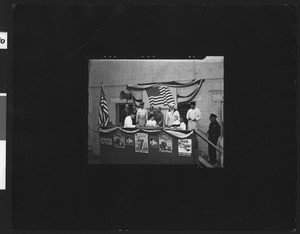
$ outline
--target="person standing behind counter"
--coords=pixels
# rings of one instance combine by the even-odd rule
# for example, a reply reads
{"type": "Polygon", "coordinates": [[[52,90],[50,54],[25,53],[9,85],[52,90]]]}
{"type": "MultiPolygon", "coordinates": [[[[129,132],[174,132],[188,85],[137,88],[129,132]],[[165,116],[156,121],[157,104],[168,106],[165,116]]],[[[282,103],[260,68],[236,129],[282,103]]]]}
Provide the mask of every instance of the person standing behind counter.
{"type": "Polygon", "coordinates": [[[151,105],[148,111],[148,116],[149,119],[150,117],[149,116],[152,115],[154,115],[155,110],[153,105],[151,105]]]}
{"type": "Polygon", "coordinates": [[[147,109],[144,108],[144,102],[141,102],[140,107],[137,111],[136,120],[136,124],[140,126],[141,127],[145,126],[146,123],[148,118],[148,113],[147,109]]]}
{"type": "Polygon", "coordinates": [[[126,117],[124,123],[124,127],[127,128],[125,127],[129,128],[133,128],[137,126],[135,125],[133,125],[133,121],[132,121],[134,117],[134,114],[132,113],[126,117]]]}
{"type": "Polygon", "coordinates": [[[154,112],[154,118],[157,123],[157,124],[159,127],[163,127],[164,125],[164,115],[161,111],[161,107],[157,107],[159,108],[155,111],[154,112]]]}
{"type": "Polygon", "coordinates": [[[198,123],[201,118],[201,113],[199,109],[197,108],[196,107],[195,102],[191,102],[190,104],[190,108],[187,113],[186,117],[188,121],[188,130],[197,130],[198,128],[198,123]]]}
{"type": "Polygon", "coordinates": [[[175,109],[175,105],[172,103],[170,104],[169,105],[169,109],[167,113],[166,114],[166,125],[167,127],[171,127],[172,125],[175,121],[179,121],[180,116],[179,112],[175,109]]]}
{"type": "Polygon", "coordinates": [[[157,125],[157,123],[154,119],[154,115],[152,114],[150,114],[149,119],[146,124],[145,126],[150,127],[156,127],[157,125]]]}
{"type": "Polygon", "coordinates": [[[132,113],[134,114],[134,118],[131,120],[133,121],[133,125],[136,125],[136,120],[137,110],[135,105],[133,105],[132,108],[132,113]]]}

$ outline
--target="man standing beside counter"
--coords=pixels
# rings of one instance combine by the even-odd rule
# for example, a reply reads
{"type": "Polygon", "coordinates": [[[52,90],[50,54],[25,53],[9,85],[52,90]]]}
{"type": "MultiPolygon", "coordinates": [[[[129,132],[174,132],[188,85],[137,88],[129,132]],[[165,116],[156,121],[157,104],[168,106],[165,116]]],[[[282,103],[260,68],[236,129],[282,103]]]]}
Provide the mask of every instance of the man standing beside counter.
{"type": "Polygon", "coordinates": [[[175,109],[175,105],[172,103],[169,104],[169,109],[166,114],[166,125],[167,127],[171,127],[172,125],[175,121],[179,122],[180,116],[179,112],[175,109]]]}
{"type": "Polygon", "coordinates": [[[146,123],[148,118],[148,112],[146,108],[144,108],[144,102],[141,102],[140,107],[137,111],[136,118],[136,124],[141,127],[145,126],[146,123]]]}
{"type": "Polygon", "coordinates": [[[195,102],[191,102],[190,104],[190,108],[187,113],[186,117],[188,121],[188,130],[197,130],[198,128],[198,123],[201,118],[201,113],[200,111],[196,106],[195,102]]]}

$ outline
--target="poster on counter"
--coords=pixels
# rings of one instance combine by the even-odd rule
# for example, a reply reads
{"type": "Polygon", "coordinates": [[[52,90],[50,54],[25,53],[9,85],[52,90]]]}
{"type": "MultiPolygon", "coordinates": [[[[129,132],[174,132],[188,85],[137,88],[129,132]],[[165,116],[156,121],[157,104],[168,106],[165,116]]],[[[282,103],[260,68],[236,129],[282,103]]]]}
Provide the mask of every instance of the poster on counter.
{"type": "Polygon", "coordinates": [[[114,146],[118,148],[125,148],[125,133],[119,130],[115,130],[117,131],[114,131],[113,136],[114,142],[114,146]]]}
{"type": "Polygon", "coordinates": [[[100,144],[105,145],[112,145],[112,138],[110,138],[100,137],[100,144]]]}
{"type": "Polygon", "coordinates": [[[126,146],[134,146],[134,137],[131,133],[131,135],[126,135],[126,146]]]}
{"type": "Polygon", "coordinates": [[[178,155],[181,156],[187,157],[191,157],[192,151],[192,139],[178,139],[178,155]]]}
{"type": "Polygon", "coordinates": [[[149,139],[149,147],[153,149],[158,149],[158,136],[150,136],[149,139]]]}
{"type": "Polygon", "coordinates": [[[143,153],[147,153],[149,152],[148,141],[148,134],[144,133],[136,133],[135,136],[135,152],[143,153]]]}
{"type": "Polygon", "coordinates": [[[171,137],[168,135],[164,133],[160,133],[159,136],[159,152],[172,153],[173,149],[173,141],[172,137],[171,137]]]}

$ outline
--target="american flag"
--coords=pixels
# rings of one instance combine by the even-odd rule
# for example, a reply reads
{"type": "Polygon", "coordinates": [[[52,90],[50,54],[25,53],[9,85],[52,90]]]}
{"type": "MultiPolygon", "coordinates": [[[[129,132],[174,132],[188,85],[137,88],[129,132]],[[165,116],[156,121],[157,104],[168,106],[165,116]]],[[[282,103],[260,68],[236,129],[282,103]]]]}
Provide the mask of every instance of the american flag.
{"type": "Polygon", "coordinates": [[[107,126],[107,125],[109,121],[109,116],[107,104],[105,98],[104,90],[103,89],[103,85],[101,85],[100,98],[99,111],[99,115],[98,120],[99,126],[107,126]]]}
{"type": "Polygon", "coordinates": [[[165,86],[154,86],[156,87],[152,87],[146,90],[149,100],[149,104],[154,106],[163,104],[165,106],[169,105],[171,103],[175,104],[175,102],[174,97],[173,97],[169,88],[165,86]]]}

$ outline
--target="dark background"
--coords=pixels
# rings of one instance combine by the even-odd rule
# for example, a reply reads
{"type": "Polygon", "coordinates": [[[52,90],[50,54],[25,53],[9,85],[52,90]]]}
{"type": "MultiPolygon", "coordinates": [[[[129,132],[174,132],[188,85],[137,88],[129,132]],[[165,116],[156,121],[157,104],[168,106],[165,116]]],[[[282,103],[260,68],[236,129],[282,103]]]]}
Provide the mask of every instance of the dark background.
{"type": "Polygon", "coordinates": [[[296,176],[296,90],[295,86],[296,72],[296,19],[294,7],[286,5],[244,6],[173,6],[127,6],[117,5],[97,6],[60,6],[26,5],[18,4],[14,10],[13,23],[13,120],[12,223],[14,229],[111,229],[115,230],[150,229],[221,230],[293,230],[295,226],[296,176]],[[88,108],[87,75],[87,62],[89,57],[98,58],[110,55],[120,58],[139,58],[146,55],[162,58],[187,58],[191,55],[199,58],[206,55],[223,55],[225,59],[225,127],[225,169],[208,170],[187,166],[87,166],[87,112],[88,108]]]}

